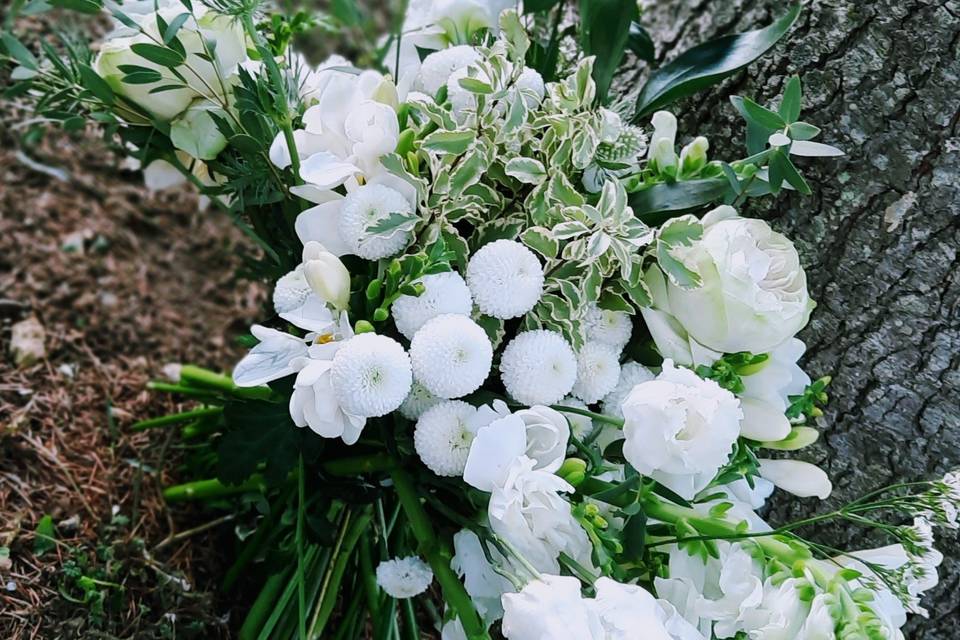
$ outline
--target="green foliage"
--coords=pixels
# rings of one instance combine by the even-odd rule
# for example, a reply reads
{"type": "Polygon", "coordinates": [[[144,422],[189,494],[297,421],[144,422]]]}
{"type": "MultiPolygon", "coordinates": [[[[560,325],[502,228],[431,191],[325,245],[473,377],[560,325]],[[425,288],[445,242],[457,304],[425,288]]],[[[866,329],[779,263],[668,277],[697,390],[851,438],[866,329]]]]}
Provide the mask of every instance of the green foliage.
{"type": "Polygon", "coordinates": [[[580,44],[584,54],[597,56],[593,68],[593,78],[597,86],[597,97],[601,103],[609,102],[608,92],[612,80],[621,62],[631,34],[631,27],[639,17],[637,1],[633,0],[580,0],[580,44]]]}
{"type": "Polygon", "coordinates": [[[826,390],[833,379],[829,376],[824,376],[809,384],[801,395],[789,396],[790,404],[786,411],[787,417],[794,422],[802,422],[808,419],[819,417],[823,415],[822,407],[830,400],[826,390]]]}
{"type": "Polygon", "coordinates": [[[713,380],[723,388],[735,394],[741,394],[745,389],[741,376],[751,374],[761,368],[769,359],[769,354],[754,354],[747,352],[739,352],[731,354],[726,354],[710,366],[701,365],[696,368],[696,372],[701,378],[713,380]]]}
{"type": "Polygon", "coordinates": [[[56,531],[52,516],[46,514],[39,520],[34,533],[34,555],[41,556],[50,551],[56,549],[56,531]]]}

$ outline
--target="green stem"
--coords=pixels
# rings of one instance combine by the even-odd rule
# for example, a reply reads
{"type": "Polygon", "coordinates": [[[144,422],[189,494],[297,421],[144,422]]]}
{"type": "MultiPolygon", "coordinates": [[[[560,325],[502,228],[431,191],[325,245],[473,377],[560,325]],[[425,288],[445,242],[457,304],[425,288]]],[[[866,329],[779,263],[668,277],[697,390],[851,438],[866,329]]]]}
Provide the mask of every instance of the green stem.
{"type": "Polygon", "coordinates": [[[140,421],[131,426],[131,430],[136,432],[158,427],[185,422],[208,416],[218,415],[222,413],[222,407],[206,407],[180,413],[168,415],[156,418],[140,421]]]}
{"type": "Polygon", "coordinates": [[[362,541],[359,551],[359,562],[363,587],[368,605],[367,607],[374,625],[374,636],[376,637],[379,622],[378,618],[379,612],[379,588],[377,584],[372,561],[372,542],[368,537],[362,541]]]}
{"type": "Polygon", "coordinates": [[[320,601],[308,631],[308,637],[312,640],[322,637],[325,628],[334,610],[345,571],[360,538],[366,531],[372,519],[372,512],[368,506],[354,521],[341,539],[339,551],[336,555],[333,567],[328,580],[321,590],[320,601]]]}
{"type": "Polygon", "coordinates": [[[230,376],[218,373],[193,365],[185,365],[181,367],[180,381],[188,385],[215,389],[236,397],[247,399],[269,400],[274,396],[273,391],[267,386],[252,387],[237,387],[230,376]]]}
{"type": "Polygon", "coordinates": [[[149,381],[146,386],[148,390],[166,393],[177,394],[204,400],[215,399],[218,395],[211,390],[201,389],[160,381],[149,381]]]}
{"type": "Polygon", "coordinates": [[[253,640],[258,637],[260,631],[284,585],[288,583],[288,579],[291,569],[285,569],[269,576],[245,618],[238,635],[239,640],[253,640]]]}
{"type": "Polygon", "coordinates": [[[166,501],[171,503],[178,502],[204,500],[264,490],[266,486],[260,474],[255,474],[246,481],[238,485],[225,485],[216,479],[201,480],[168,487],[163,492],[163,496],[166,501]]]}
{"type": "Polygon", "coordinates": [[[329,461],[322,465],[323,471],[329,475],[341,477],[349,477],[369,473],[388,471],[395,465],[393,460],[387,453],[376,453],[368,455],[352,457],[329,461]]]}
{"type": "Polygon", "coordinates": [[[306,608],[305,581],[304,522],[304,513],[306,509],[305,470],[303,455],[301,454],[298,461],[297,479],[298,493],[298,504],[295,537],[297,560],[298,618],[298,640],[306,640],[306,608]]]}
{"type": "Polygon", "coordinates": [[[560,405],[550,405],[553,409],[561,412],[579,415],[590,418],[594,420],[622,428],[626,422],[622,419],[610,416],[575,407],[571,407],[560,405]]]}
{"type": "Polygon", "coordinates": [[[459,578],[450,566],[452,555],[450,551],[437,537],[430,520],[421,504],[419,495],[409,474],[398,466],[390,471],[395,490],[406,515],[411,530],[418,543],[420,553],[427,559],[442,590],[445,601],[458,616],[469,640],[490,640],[490,637],[471,600],[459,578]]]}

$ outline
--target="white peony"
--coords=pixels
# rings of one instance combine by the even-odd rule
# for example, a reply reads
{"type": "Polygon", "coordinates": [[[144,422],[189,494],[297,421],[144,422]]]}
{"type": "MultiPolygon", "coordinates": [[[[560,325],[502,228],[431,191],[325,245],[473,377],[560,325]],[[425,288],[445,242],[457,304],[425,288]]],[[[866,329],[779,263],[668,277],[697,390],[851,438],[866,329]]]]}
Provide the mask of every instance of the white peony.
{"type": "Polygon", "coordinates": [[[220,130],[213,117],[226,118],[226,114],[218,103],[205,98],[201,98],[193,101],[187,109],[171,122],[170,131],[170,139],[173,146],[187,153],[190,157],[201,160],[213,160],[227,146],[227,139],[220,130]]]}
{"type": "Polygon", "coordinates": [[[652,477],[685,498],[690,499],[707,486],[727,459],[738,436],[742,412],[735,396],[712,381],[701,379],[690,370],[675,368],[671,360],[665,360],[662,371],[655,380],[636,385],[622,405],[625,422],[623,429],[625,437],[624,456],[639,473],[652,477]]]}
{"type": "Polygon", "coordinates": [[[500,364],[501,379],[507,392],[514,400],[527,405],[540,404],[547,405],[555,403],[571,391],[577,379],[577,358],[568,342],[557,332],[546,330],[535,330],[520,333],[510,341],[502,352],[500,364]]]}
{"type": "Polygon", "coordinates": [[[402,295],[392,304],[391,312],[398,330],[408,339],[412,339],[414,335],[426,322],[439,315],[450,314],[469,316],[472,309],[472,299],[468,288],[463,278],[454,271],[426,275],[418,282],[424,286],[424,291],[418,296],[402,295]]]}
{"type": "Polygon", "coordinates": [[[419,329],[411,342],[410,353],[414,371],[418,381],[433,394],[442,398],[456,398],[469,394],[480,387],[488,375],[492,364],[493,348],[488,336],[481,327],[468,317],[454,314],[444,314],[432,318],[419,329]]]}
{"type": "Polygon", "coordinates": [[[413,597],[426,591],[433,579],[433,573],[430,567],[421,559],[415,556],[396,558],[381,562],[376,568],[376,582],[390,596],[401,599],[413,597]]]}
{"type": "Polygon", "coordinates": [[[703,217],[704,234],[685,254],[684,260],[694,266],[701,275],[703,285],[689,290],[666,282],[669,310],[690,336],[709,349],[729,353],[744,351],[763,353],[770,351],[797,333],[806,324],[814,305],[807,292],[806,277],[793,244],[784,236],[773,231],[764,220],[740,218],[732,207],[720,206],[703,217]]]}
{"type": "Polygon", "coordinates": [[[542,295],[544,280],[543,269],[535,254],[522,244],[511,240],[501,239],[485,245],[471,257],[467,267],[466,280],[477,306],[482,313],[496,318],[507,319],[518,317],[532,310],[542,295]]]}

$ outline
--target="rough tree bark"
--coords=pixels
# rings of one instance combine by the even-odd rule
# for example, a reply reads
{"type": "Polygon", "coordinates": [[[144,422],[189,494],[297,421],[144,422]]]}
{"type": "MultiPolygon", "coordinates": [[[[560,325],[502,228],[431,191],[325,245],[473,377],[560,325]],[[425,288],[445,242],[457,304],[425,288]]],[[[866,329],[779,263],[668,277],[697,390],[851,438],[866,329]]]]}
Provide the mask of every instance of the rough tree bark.
{"type": "MultiPolygon", "coordinates": [[[[841,504],[856,495],[895,480],[929,478],[960,466],[960,132],[960,0],[816,0],[809,2],[790,37],[774,53],[718,88],[684,101],[676,110],[684,134],[708,134],[718,155],[734,159],[742,150],[743,125],[727,98],[740,93],[766,102],[781,93],[786,76],[800,72],[805,84],[805,119],[823,128],[821,140],[847,150],[846,159],[801,162],[816,192],[810,199],[792,194],[750,205],[750,214],[764,216],[796,242],[807,269],[811,292],[820,305],[801,336],[809,346],[805,366],[812,376],[832,374],[831,403],[819,423],[823,438],[804,455],[825,468],[835,482],[835,492],[826,504],[794,499],[776,499],[769,517],[777,522],[841,504]]],[[[660,62],[701,41],[766,24],[785,11],[785,0],[646,0],[645,20],[656,42],[660,62]]],[[[932,619],[913,618],[906,637],[921,640],[954,640],[960,620],[960,543],[953,537],[942,541],[945,556],[940,585],[927,600],[932,619]]],[[[876,542],[849,528],[815,531],[817,537],[863,546],[876,542]]],[[[647,70],[638,62],[635,77],[620,78],[622,84],[637,86],[647,70]]]]}

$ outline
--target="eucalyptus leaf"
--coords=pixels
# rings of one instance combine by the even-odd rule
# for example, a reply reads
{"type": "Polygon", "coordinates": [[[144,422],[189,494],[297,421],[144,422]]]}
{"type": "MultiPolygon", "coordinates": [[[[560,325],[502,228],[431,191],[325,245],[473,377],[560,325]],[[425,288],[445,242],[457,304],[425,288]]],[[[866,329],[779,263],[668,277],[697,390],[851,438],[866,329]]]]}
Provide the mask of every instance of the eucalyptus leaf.
{"type": "Polygon", "coordinates": [[[636,120],[678,100],[719,82],[742,69],[766,53],[787,33],[798,17],[801,7],[795,3],[785,15],[766,28],[722,37],[690,49],[652,74],[637,97],[636,120]]]}
{"type": "Polygon", "coordinates": [[[786,123],[794,123],[799,117],[801,112],[802,102],[802,90],[800,78],[797,76],[792,76],[788,81],[786,85],[781,103],[778,109],[778,113],[786,123]]]}

